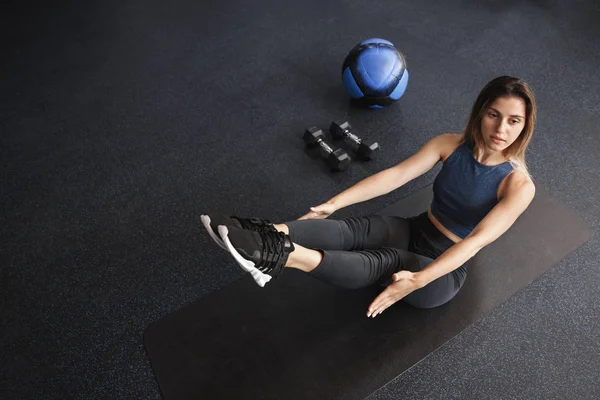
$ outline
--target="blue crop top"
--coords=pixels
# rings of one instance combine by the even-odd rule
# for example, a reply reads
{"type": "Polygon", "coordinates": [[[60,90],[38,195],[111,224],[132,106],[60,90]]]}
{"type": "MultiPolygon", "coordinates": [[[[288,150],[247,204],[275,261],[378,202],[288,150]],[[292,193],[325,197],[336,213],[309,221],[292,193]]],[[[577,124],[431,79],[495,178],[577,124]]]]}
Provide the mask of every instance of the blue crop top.
{"type": "Polygon", "coordinates": [[[497,195],[499,186],[506,176],[512,171],[513,167],[509,161],[495,166],[487,166],[477,161],[473,155],[471,142],[465,142],[458,147],[446,160],[441,170],[434,180],[433,191],[434,196],[431,205],[431,211],[434,217],[445,227],[459,237],[464,239],[498,202],[497,195]]]}

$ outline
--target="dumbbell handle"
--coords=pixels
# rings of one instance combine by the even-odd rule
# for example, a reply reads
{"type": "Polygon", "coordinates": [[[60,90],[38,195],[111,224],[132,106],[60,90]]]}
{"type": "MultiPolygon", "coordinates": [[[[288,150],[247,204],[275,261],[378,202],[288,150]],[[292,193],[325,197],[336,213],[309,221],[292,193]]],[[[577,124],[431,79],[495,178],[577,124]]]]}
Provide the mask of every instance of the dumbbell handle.
{"type": "Polygon", "coordinates": [[[347,129],[343,129],[343,134],[358,144],[361,144],[362,142],[363,141],[347,129]]]}
{"type": "Polygon", "coordinates": [[[319,138],[317,141],[317,143],[326,153],[327,154],[332,154],[334,151],[324,140],[319,138]]]}

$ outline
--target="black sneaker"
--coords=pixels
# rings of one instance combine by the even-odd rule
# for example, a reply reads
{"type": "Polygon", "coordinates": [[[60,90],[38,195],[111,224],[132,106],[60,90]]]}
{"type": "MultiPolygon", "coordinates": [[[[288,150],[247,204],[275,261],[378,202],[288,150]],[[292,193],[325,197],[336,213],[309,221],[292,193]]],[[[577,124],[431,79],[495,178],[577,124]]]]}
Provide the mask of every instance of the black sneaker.
{"type": "Polygon", "coordinates": [[[218,231],[227,248],[244,270],[250,273],[259,286],[263,287],[266,283],[280,275],[291,252],[295,249],[293,244],[288,235],[282,232],[262,231],[254,231],[241,229],[234,226],[229,226],[219,225],[218,231]]]}
{"type": "Polygon", "coordinates": [[[257,218],[242,218],[235,216],[228,216],[224,214],[213,214],[211,217],[207,215],[201,215],[201,221],[207,231],[213,240],[221,247],[226,250],[228,250],[217,232],[217,227],[220,225],[237,227],[237,228],[255,231],[273,232],[277,232],[273,225],[269,220],[257,218]]]}

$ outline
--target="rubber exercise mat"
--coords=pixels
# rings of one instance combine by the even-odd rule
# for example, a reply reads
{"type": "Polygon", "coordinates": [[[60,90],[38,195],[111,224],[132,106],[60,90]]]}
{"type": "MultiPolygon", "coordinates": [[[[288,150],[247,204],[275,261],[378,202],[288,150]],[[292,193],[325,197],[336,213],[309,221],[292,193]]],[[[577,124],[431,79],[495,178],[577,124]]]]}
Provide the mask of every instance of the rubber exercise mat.
{"type": "MultiPolygon", "coordinates": [[[[447,304],[433,309],[416,309],[400,301],[373,320],[365,316],[368,305],[382,290],[378,287],[350,291],[335,288],[294,270],[286,270],[282,276],[261,288],[248,276],[177,311],[152,324],[144,334],[145,346],[164,398],[168,400],[232,398],[241,399],[361,399],[380,388],[522,289],[590,238],[591,230],[582,220],[538,186],[535,200],[508,232],[478,253],[469,265],[467,281],[457,296],[447,304]]],[[[413,216],[425,210],[432,197],[431,185],[379,212],[386,215],[413,216]]],[[[238,267],[232,258],[231,268],[238,267]]]]}

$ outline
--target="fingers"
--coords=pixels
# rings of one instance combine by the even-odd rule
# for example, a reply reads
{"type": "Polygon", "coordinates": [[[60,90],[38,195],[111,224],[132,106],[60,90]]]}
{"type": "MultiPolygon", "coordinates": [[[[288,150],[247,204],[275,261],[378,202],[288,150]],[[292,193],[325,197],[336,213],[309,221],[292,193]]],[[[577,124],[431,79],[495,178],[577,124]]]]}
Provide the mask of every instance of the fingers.
{"type": "Polygon", "coordinates": [[[367,317],[371,317],[373,318],[379,315],[380,314],[392,305],[395,303],[391,301],[389,301],[378,305],[371,308],[370,307],[367,313],[367,317]]]}
{"type": "Polygon", "coordinates": [[[390,299],[388,295],[384,292],[377,297],[369,307],[367,314],[367,317],[375,317],[386,309],[389,305],[390,299]]]}
{"type": "Polygon", "coordinates": [[[377,297],[375,299],[371,304],[368,309],[367,313],[367,317],[375,317],[394,304],[398,301],[398,298],[391,293],[390,291],[386,289],[377,297]]]}
{"type": "Polygon", "coordinates": [[[388,301],[388,302],[381,304],[377,306],[367,313],[367,317],[371,317],[373,318],[384,312],[384,311],[395,303],[394,301],[388,301]]]}

